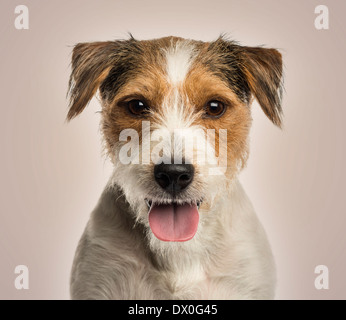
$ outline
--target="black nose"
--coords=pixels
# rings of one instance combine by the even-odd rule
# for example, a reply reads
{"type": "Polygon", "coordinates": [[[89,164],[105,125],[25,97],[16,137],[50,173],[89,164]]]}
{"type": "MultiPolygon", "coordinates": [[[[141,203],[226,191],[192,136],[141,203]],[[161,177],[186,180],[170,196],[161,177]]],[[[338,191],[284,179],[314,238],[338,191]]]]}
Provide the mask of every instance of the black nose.
{"type": "Polygon", "coordinates": [[[184,189],[192,182],[194,174],[194,169],[193,165],[189,164],[165,164],[161,164],[155,165],[154,169],[154,173],[155,179],[160,186],[165,190],[173,195],[174,195],[184,189]]]}

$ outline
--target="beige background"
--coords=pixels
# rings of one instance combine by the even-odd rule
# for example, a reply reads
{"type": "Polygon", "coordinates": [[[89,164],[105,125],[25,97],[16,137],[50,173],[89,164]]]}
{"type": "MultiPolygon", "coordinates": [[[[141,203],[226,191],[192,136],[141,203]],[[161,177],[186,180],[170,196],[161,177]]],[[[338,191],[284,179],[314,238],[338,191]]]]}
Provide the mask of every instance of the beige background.
{"type": "Polygon", "coordinates": [[[344,98],[346,70],[346,52],[345,31],[346,3],[342,1],[213,0],[135,1],[82,1],[42,0],[20,1],[0,0],[0,148],[0,299],[68,299],[69,274],[75,248],[89,216],[108,178],[111,168],[107,160],[101,158],[98,105],[95,100],[81,116],[69,124],[64,123],[67,107],[66,93],[68,80],[71,46],[77,42],[123,38],[130,32],[138,39],[175,35],[204,40],[213,40],[222,32],[227,32],[235,39],[246,45],[264,44],[282,49],[285,63],[284,130],[280,131],[268,121],[257,105],[253,106],[254,124],[251,133],[251,154],[247,167],[241,175],[241,179],[267,231],[276,259],[278,271],[277,299],[346,299],[346,207],[345,184],[346,176],[345,161],[346,107],[344,98]],[[319,31],[314,28],[314,7],[322,3],[328,5],[330,12],[330,31],[319,31]],[[320,264],[328,265],[330,273],[330,290],[317,291],[314,286],[314,267],[320,264]],[[30,30],[16,30],[14,26],[14,9],[16,4],[27,4],[30,14],[30,30]],[[30,289],[18,291],[14,287],[14,267],[19,264],[28,265],[30,272],[30,289]]]}

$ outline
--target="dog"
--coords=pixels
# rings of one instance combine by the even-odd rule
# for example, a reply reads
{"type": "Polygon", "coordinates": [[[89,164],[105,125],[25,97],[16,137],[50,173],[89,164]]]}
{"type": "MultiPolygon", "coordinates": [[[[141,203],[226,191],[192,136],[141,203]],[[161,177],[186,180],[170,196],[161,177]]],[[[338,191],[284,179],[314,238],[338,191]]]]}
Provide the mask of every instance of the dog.
{"type": "Polygon", "coordinates": [[[114,171],[92,214],[76,250],[70,281],[71,299],[274,299],[276,276],[274,259],[265,233],[246,194],[237,178],[248,157],[248,137],[252,120],[250,107],[255,98],[269,119],[280,128],[282,123],[282,56],[276,49],[243,46],[223,36],[212,42],[195,41],[174,36],[151,40],[137,40],[130,35],[130,39],[76,44],[73,49],[69,87],[70,102],[67,119],[71,120],[82,112],[94,95],[98,95],[102,108],[100,125],[106,153],[114,165],[114,171]],[[189,152],[183,140],[192,136],[196,140],[189,152]],[[202,149],[206,151],[209,161],[197,161],[202,149]]]}

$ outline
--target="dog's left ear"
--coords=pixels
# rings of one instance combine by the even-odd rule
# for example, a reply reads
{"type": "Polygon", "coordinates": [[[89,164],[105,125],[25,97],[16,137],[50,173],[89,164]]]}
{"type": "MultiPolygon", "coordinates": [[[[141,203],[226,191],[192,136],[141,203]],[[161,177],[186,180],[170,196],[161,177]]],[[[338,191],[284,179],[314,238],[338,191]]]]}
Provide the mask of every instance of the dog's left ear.
{"type": "Polygon", "coordinates": [[[240,54],[241,66],[242,70],[246,79],[247,84],[251,92],[257,100],[267,117],[277,126],[281,127],[282,119],[281,121],[282,113],[281,101],[282,89],[282,55],[275,49],[268,49],[260,47],[243,47],[240,54]]]}

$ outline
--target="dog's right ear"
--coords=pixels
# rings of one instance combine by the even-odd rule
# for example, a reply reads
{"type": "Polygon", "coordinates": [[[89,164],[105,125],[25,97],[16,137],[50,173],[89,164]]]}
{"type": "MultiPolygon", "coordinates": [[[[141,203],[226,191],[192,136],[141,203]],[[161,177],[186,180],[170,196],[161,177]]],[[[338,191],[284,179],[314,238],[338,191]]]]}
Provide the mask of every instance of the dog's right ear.
{"type": "Polygon", "coordinates": [[[69,82],[69,93],[70,101],[67,119],[70,120],[80,114],[94,95],[101,84],[110,72],[119,43],[116,41],[81,43],[76,45],[73,50],[72,59],[72,70],[69,82]]]}

